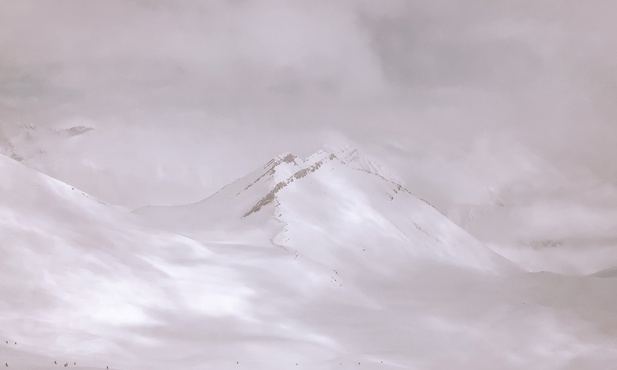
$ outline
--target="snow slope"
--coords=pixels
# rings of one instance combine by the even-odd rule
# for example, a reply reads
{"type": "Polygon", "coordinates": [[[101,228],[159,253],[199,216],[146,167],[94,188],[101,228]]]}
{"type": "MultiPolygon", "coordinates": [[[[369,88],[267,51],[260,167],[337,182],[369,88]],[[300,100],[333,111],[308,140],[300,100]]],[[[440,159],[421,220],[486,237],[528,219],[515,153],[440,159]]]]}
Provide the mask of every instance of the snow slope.
{"type": "Polygon", "coordinates": [[[566,277],[545,273],[529,274],[512,268],[428,205],[407,193],[404,188],[372,172],[350,167],[323,151],[303,160],[285,154],[201,202],[190,206],[140,209],[137,216],[30,169],[6,157],[0,157],[0,275],[0,339],[0,359],[16,369],[56,369],[67,361],[75,369],[201,369],[505,369],[609,369],[617,359],[617,299],[613,293],[617,283],[610,271],[595,277],[566,277]],[[143,217],[151,219],[149,227],[139,219],[143,217]]]}
{"type": "Polygon", "coordinates": [[[31,348],[45,349],[47,356],[75,357],[79,354],[94,353],[91,357],[102,365],[106,363],[129,364],[136,359],[129,348],[148,343],[149,339],[138,334],[125,335],[127,331],[143,326],[160,325],[161,319],[157,317],[161,311],[178,310],[184,314],[214,316],[239,314],[239,305],[248,289],[235,283],[231,270],[218,266],[192,273],[186,278],[186,261],[196,264],[213,254],[200,244],[181,236],[150,229],[142,225],[125,209],[109,205],[64,183],[31,170],[5,156],[0,156],[0,233],[2,237],[0,265],[2,276],[0,283],[0,335],[4,338],[12,338],[31,348]]]}

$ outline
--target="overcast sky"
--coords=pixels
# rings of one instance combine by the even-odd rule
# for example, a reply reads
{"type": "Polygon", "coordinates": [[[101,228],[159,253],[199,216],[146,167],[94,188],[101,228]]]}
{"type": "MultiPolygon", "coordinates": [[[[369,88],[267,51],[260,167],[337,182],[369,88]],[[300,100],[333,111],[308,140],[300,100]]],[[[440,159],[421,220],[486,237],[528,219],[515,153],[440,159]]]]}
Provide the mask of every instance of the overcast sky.
{"type": "MultiPolygon", "coordinates": [[[[74,125],[96,126],[99,148],[90,150],[47,148],[87,159],[90,167],[104,166],[102,157],[112,158],[133,174],[138,164],[160,161],[159,176],[176,163],[197,167],[205,195],[280,153],[289,151],[304,155],[337,141],[355,144],[384,157],[407,179],[418,178],[417,166],[448,156],[500,155],[501,143],[521,143],[539,154],[552,166],[586,172],[607,181],[617,181],[617,162],[613,154],[617,142],[616,73],[617,51],[613,15],[617,13],[617,4],[611,1],[459,0],[408,1],[404,0],[343,0],[335,1],[229,0],[187,1],[138,0],[22,0],[0,2],[0,118],[4,132],[24,123],[67,127],[74,125]],[[408,159],[417,169],[405,168],[408,159]]],[[[56,158],[52,159],[58,176],[70,177],[56,158]]],[[[97,147],[91,139],[87,148],[97,147]]]]}

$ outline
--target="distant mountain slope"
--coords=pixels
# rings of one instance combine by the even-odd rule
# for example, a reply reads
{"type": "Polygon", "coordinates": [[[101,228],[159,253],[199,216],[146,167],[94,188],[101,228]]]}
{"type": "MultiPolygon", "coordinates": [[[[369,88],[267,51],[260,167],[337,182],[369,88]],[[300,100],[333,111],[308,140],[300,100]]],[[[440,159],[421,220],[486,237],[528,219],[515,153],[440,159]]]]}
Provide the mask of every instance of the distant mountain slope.
{"type": "Polygon", "coordinates": [[[367,263],[381,261],[386,264],[409,263],[427,258],[462,266],[471,266],[482,269],[492,269],[505,266],[504,260],[482,245],[424,201],[416,198],[403,186],[383,176],[376,164],[362,160],[354,150],[346,152],[345,161],[330,153],[321,150],[303,160],[289,153],[278,156],[259,169],[227,186],[208,198],[191,205],[171,207],[148,207],[137,210],[137,214],[147,218],[154,225],[201,240],[237,239],[235,241],[263,244],[269,241],[292,250],[317,262],[336,266],[349,258],[359,258],[367,263]]]}
{"type": "Polygon", "coordinates": [[[60,128],[50,128],[42,127],[32,124],[25,124],[23,125],[4,128],[0,126],[0,153],[20,162],[29,162],[38,157],[47,155],[46,149],[55,148],[73,138],[84,134],[95,129],[92,127],[78,125],[76,126],[68,126],[60,128]]]}

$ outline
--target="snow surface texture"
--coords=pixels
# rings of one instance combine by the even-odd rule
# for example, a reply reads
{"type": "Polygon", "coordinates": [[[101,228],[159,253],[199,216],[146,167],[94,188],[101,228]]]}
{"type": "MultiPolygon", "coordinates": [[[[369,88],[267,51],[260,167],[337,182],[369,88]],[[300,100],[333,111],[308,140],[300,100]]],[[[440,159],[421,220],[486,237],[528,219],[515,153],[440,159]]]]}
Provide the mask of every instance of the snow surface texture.
{"type": "Polygon", "coordinates": [[[133,213],[107,203],[4,157],[0,157],[0,232],[2,236],[0,333],[9,343],[0,342],[0,360],[18,369],[55,369],[65,363],[80,369],[287,369],[453,369],[610,369],[617,359],[617,304],[615,274],[609,269],[587,277],[523,272],[479,242],[425,202],[413,196],[405,187],[389,179],[373,162],[356,156],[320,151],[303,160],[285,153],[198,203],[184,206],[142,208],[133,213]]]}

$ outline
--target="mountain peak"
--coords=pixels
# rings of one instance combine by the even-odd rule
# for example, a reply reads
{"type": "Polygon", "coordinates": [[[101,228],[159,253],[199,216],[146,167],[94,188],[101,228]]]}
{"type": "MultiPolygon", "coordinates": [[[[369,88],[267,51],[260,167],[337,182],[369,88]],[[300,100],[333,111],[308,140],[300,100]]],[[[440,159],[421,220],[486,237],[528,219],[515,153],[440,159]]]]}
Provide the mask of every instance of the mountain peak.
{"type": "MultiPolygon", "coordinates": [[[[389,180],[386,172],[375,162],[360,155],[357,149],[350,146],[340,147],[337,151],[338,155],[326,150],[321,149],[315,152],[304,159],[302,159],[290,153],[284,153],[275,157],[264,166],[267,171],[246,187],[244,191],[263,179],[271,180],[272,184],[269,191],[247,211],[242,216],[247,217],[259,211],[265,206],[276,200],[276,194],[293,182],[304,178],[320,169],[324,164],[329,163],[347,168],[352,170],[361,171],[378,177],[394,186],[393,193],[406,189],[401,185],[389,180]]],[[[391,201],[394,195],[388,193],[391,201]]],[[[335,168],[331,168],[331,173],[335,168]]]]}
{"type": "Polygon", "coordinates": [[[303,159],[286,152],[274,158],[261,168],[229,185],[210,197],[192,205],[173,207],[152,207],[137,211],[156,224],[198,240],[221,240],[228,242],[274,244],[301,254],[313,260],[339,266],[347,259],[342,255],[360,253],[352,258],[361,258],[367,262],[382,261],[385,265],[411,262],[419,257],[446,259],[454,264],[492,268],[496,256],[431,206],[414,196],[400,184],[360,165],[349,158],[363,158],[352,149],[344,159],[326,150],[320,150],[303,159]],[[386,255],[380,249],[382,245],[388,245],[386,255]]]}
{"type": "MultiPolygon", "coordinates": [[[[276,182],[271,190],[264,196],[249,210],[243,214],[243,217],[247,217],[274,201],[278,192],[294,181],[299,180],[316,171],[326,162],[336,159],[336,156],[323,150],[319,150],[303,160],[289,153],[277,156],[269,162],[268,170],[265,175],[270,175],[270,178],[276,182]]],[[[252,184],[264,178],[263,175],[252,184]]]]}
{"type": "Polygon", "coordinates": [[[399,177],[392,170],[382,165],[381,163],[365,153],[350,145],[343,145],[336,147],[329,147],[327,150],[338,158],[343,163],[347,166],[352,168],[358,170],[373,174],[389,180],[399,182],[399,177]]]}
{"type": "Polygon", "coordinates": [[[289,152],[285,152],[276,156],[265,165],[264,168],[271,168],[279,165],[285,163],[292,163],[296,161],[297,158],[298,157],[289,152]]]}

